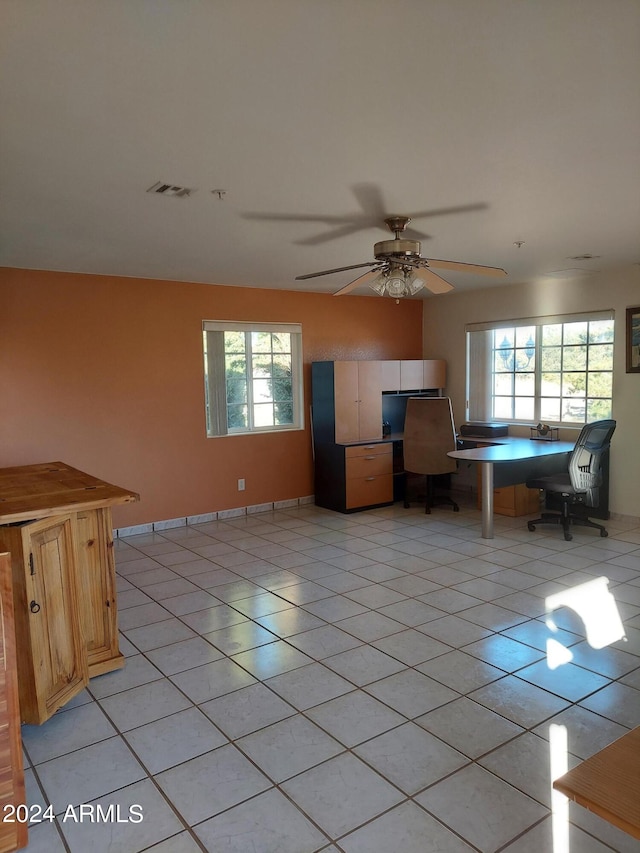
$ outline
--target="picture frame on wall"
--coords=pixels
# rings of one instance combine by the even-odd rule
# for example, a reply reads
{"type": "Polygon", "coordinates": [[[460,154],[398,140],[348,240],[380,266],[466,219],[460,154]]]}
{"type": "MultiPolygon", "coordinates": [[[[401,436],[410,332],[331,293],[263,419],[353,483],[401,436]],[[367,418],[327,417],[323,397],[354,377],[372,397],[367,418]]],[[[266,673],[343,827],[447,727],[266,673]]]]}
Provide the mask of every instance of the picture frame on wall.
{"type": "Polygon", "coordinates": [[[640,306],[626,309],[626,373],[640,373],[640,306]]]}

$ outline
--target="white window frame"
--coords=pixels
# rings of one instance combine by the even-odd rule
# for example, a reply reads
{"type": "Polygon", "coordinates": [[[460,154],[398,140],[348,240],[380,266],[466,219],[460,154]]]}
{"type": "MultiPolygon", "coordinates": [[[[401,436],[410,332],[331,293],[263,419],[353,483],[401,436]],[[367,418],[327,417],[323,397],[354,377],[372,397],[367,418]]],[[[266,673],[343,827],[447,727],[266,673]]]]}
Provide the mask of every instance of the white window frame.
{"type": "Polygon", "coordinates": [[[203,339],[205,399],[205,420],[207,437],[215,437],[298,430],[304,429],[302,333],[302,325],[294,323],[270,323],[204,320],[202,325],[203,339]],[[285,333],[291,335],[292,400],[293,424],[258,426],[254,425],[252,406],[252,378],[249,373],[250,358],[247,363],[248,427],[241,428],[228,428],[225,360],[223,332],[241,332],[250,337],[251,333],[285,333]]]}
{"type": "MultiPolygon", "coordinates": [[[[603,399],[609,401],[611,412],[613,408],[613,389],[610,397],[585,397],[585,407],[584,416],[573,419],[561,415],[560,419],[543,418],[541,411],[543,397],[541,377],[543,372],[542,361],[542,327],[552,325],[604,321],[614,321],[614,310],[514,319],[490,322],[469,324],[464,328],[467,334],[466,407],[466,419],[473,421],[497,421],[516,424],[534,424],[543,420],[552,426],[580,426],[589,421],[588,400],[603,399]],[[508,329],[515,329],[535,326],[535,333],[532,340],[526,342],[535,348],[535,368],[532,372],[534,385],[532,397],[534,402],[533,418],[503,417],[494,416],[493,380],[494,376],[493,353],[493,334],[508,329]]],[[[593,372],[611,372],[613,387],[613,355],[610,370],[601,370],[593,372]]],[[[559,369],[560,376],[569,375],[572,371],[559,369]]],[[[615,327],[614,323],[614,339],[611,343],[615,348],[615,327]]],[[[585,372],[589,374],[588,363],[585,372]]]]}

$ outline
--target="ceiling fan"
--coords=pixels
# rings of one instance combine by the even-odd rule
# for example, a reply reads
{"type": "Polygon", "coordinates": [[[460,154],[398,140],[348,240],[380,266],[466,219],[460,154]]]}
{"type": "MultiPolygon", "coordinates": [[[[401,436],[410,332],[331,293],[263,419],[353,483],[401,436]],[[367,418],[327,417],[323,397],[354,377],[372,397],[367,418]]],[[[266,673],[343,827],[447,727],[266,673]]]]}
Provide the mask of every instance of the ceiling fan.
{"type": "Polygon", "coordinates": [[[453,289],[453,285],[434,272],[431,268],[474,273],[495,276],[503,276],[507,274],[505,269],[448,260],[428,259],[421,256],[421,243],[417,240],[403,239],[403,233],[412,218],[405,216],[391,216],[384,219],[384,223],[394,235],[394,239],[377,242],[374,246],[374,260],[368,262],[297,276],[295,280],[304,280],[349,270],[367,267],[372,268],[367,272],[362,274],[334,293],[335,296],[344,295],[366,283],[380,295],[389,295],[397,300],[402,297],[412,296],[424,287],[435,294],[445,293],[453,289]]]}

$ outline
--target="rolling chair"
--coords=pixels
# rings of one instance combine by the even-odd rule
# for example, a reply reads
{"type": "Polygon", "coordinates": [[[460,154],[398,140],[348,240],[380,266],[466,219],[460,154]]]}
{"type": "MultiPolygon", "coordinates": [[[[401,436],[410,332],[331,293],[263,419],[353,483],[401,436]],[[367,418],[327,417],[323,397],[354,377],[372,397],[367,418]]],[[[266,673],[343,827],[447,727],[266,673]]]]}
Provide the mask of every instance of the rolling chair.
{"type": "Polygon", "coordinates": [[[409,473],[425,475],[427,488],[425,512],[430,513],[433,506],[439,504],[447,504],[452,506],[455,512],[459,511],[458,504],[448,496],[435,494],[434,477],[443,474],[448,474],[456,470],[456,461],[447,455],[448,451],[456,450],[456,438],[451,403],[449,397],[410,397],[407,402],[403,440],[404,470],[404,507],[409,508],[407,481],[409,473]]]}
{"type": "Polygon", "coordinates": [[[530,531],[534,531],[537,524],[556,524],[563,527],[565,541],[571,541],[570,525],[579,525],[599,529],[601,538],[609,535],[603,526],[592,521],[587,517],[589,508],[596,508],[599,504],[599,487],[602,481],[601,466],[602,455],[609,449],[611,439],[616,427],[616,420],[607,419],[586,424],[582,429],[569,460],[568,472],[526,480],[526,487],[534,489],[542,489],[549,493],[556,493],[560,496],[562,507],[561,513],[543,512],[540,518],[529,521],[527,525],[530,531]]]}

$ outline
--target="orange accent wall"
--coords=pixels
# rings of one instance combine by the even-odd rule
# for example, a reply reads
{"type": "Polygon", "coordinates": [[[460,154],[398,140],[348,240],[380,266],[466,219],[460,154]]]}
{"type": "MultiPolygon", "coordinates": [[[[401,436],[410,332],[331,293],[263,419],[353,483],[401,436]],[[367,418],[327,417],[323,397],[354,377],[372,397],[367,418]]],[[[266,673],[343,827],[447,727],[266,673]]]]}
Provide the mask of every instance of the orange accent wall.
{"type": "Polygon", "coordinates": [[[332,295],[141,279],[0,268],[0,467],[60,460],[101,478],[140,493],[141,503],[114,509],[114,526],[126,526],[314,494],[309,422],[310,364],[314,360],[422,358],[422,301],[353,296],[336,298],[332,295]],[[205,427],[202,339],[202,320],[295,321],[303,326],[305,431],[207,438],[205,427]],[[246,479],[246,492],[237,492],[237,479],[246,479]]]}

